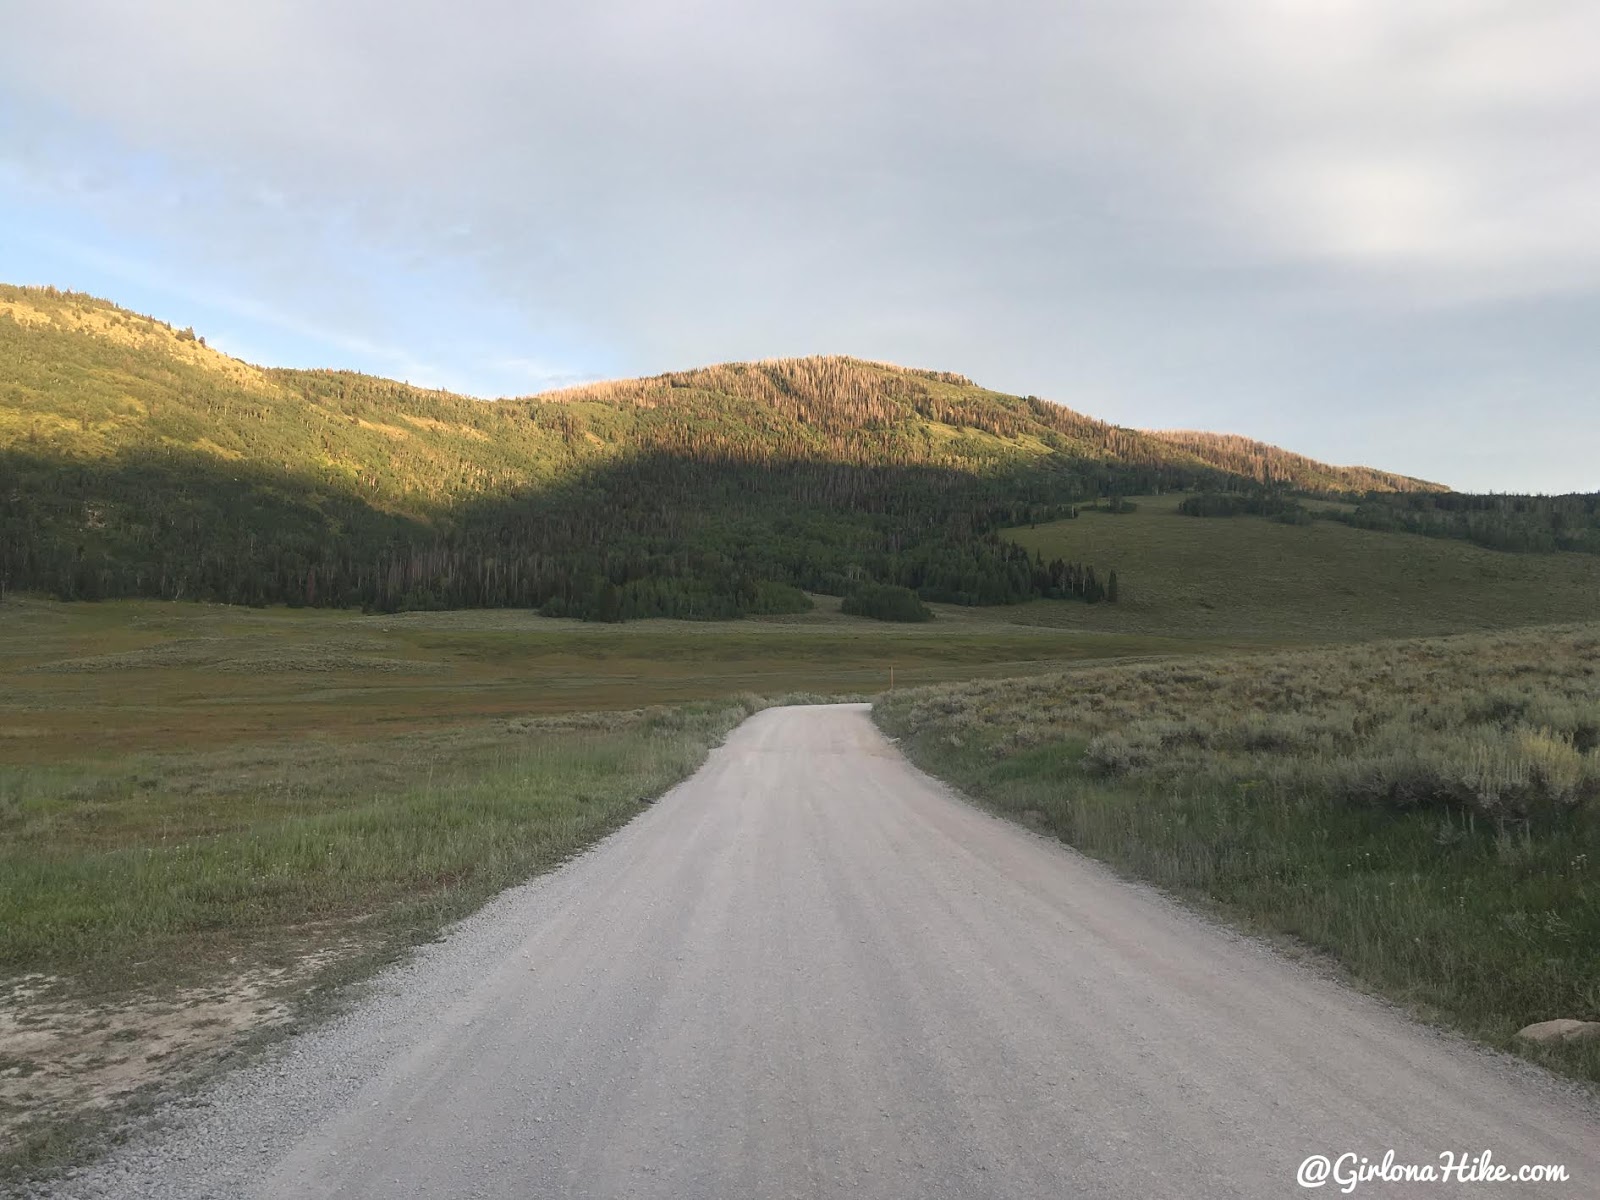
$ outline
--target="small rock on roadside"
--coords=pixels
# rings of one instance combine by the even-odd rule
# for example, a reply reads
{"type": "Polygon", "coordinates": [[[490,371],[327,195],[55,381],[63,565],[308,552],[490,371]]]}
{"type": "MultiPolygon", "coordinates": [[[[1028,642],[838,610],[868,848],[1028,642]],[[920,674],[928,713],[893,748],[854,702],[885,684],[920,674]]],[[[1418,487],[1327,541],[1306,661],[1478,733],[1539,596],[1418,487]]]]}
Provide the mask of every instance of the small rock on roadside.
{"type": "Polygon", "coordinates": [[[1560,1018],[1532,1024],[1520,1030],[1515,1036],[1520,1039],[1540,1044],[1565,1043],[1600,1038],[1600,1022],[1560,1018]]]}

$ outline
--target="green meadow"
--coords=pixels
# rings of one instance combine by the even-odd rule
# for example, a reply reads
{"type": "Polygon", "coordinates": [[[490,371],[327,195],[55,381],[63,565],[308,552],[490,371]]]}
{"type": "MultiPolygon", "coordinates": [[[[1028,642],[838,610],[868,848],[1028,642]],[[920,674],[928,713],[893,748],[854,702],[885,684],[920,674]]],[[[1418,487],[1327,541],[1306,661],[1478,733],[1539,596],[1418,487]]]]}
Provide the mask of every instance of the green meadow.
{"type": "Polygon", "coordinates": [[[142,601],[74,605],[12,597],[0,607],[1,763],[41,763],[277,740],[338,740],[423,732],[464,722],[586,711],[604,711],[727,697],[744,691],[773,696],[790,692],[871,693],[898,683],[930,682],[977,675],[1022,674],[1077,660],[1188,650],[1195,642],[1141,632],[1083,631],[1053,627],[1039,616],[1067,604],[977,610],[938,606],[940,620],[915,627],[840,615],[838,598],[817,597],[817,612],[728,622],[653,621],[604,626],[507,609],[368,616],[345,610],[250,608],[142,601]]]}
{"type": "Polygon", "coordinates": [[[1011,531],[1014,540],[1048,560],[1059,557],[1117,569],[1122,586],[1119,604],[1042,610],[1039,620],[1064,620],[1077,629],[1244,641],[1258,645],[1306,644],[1479,631],[1553,622],[1600,619],[1600,556],[1585,554],[1519,554],[1490,550],[1465,542],[1359,529],[1329,520],[1294,526],[1263,517],[1199,518],[1178,514],[1181,495],[1138,498],[1136,511],[1122,515],[1086,508],[1078,518],[1011,531]]]}

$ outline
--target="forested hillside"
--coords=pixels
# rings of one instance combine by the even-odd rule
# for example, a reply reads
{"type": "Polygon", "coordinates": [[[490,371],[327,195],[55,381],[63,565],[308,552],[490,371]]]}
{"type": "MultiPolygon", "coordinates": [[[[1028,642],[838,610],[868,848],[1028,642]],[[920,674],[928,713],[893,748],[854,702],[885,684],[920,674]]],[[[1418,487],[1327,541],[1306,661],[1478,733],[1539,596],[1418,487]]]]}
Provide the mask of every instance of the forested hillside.
{"type": "Polygon", "coordinates": [[[1332,467],[1292,452],[1241,436],[1193,431],[1151,431],[1145,435],[1223,470],[1269,488],[1332,493],[1366,492],[1375,493],[1439,493],[1447,491],[1443,486],[1392,473],[1363,467],[1332,467]]]}
{"type": "Polygon", "coordinates": [[[0,286],[0,582],[77,599],[128,595],[363,607],[526,606],[608,620],[657,615],[721,617],[804,606],[799,589],[843,594],[868,581],[908,587],[933,600],[992,605],[1048,594],[1101,598],[1104,589],[1071,588],[1097,565],[1103,579],[1116,564],[1040,563],[996,535],[1002,527],[1070,516],[1082,500],[1163,490],[1247,488],[1264,481],[1323,491],[1431,487],[1402,477],[1331,467],[1274,451],[1265,470],[1225,448],[1185,444],[1105,424],[1041,400],[989,392],[958,376],[834,358],[729,365],[492,403],[350,373],[258,369],[210,350],[202,338],[83,295],[0,286]]]}

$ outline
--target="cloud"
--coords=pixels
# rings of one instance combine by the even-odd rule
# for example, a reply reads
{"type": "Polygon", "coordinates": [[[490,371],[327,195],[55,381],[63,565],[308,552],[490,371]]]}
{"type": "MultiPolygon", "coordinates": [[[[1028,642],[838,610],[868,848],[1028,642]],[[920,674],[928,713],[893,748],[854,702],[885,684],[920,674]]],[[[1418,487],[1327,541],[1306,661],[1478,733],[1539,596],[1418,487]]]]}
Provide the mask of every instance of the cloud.
{"type": "Polygon", "coordinates": [[[1523,339],[1484,362],[1483,327],[1524,328],[1534,308],[1561,329],[1600,292],[1600,164],[1589,148],[1600,118],[1600,9],[1581,0],[1161,0],[1135,5],[1099,0],[823,0],[813,3],[290,0],[224,9],[176,1],[62,0],[9,13],[0,66],[0,163],[183,273],[225,275],[227,289],[374,345],[407,345],[457,386],[518,387],[517,381],[680,366],[713,359],[836,350],[944,366],[1146,424],[1223,424],[1401,468],[1423,447],[1373,445],[1394,402],[1426,405],[1463,378],[1525,378],[1528,356],[1544,354],[1552,419],[1597,379],[1585,346],[1523,339]]]}

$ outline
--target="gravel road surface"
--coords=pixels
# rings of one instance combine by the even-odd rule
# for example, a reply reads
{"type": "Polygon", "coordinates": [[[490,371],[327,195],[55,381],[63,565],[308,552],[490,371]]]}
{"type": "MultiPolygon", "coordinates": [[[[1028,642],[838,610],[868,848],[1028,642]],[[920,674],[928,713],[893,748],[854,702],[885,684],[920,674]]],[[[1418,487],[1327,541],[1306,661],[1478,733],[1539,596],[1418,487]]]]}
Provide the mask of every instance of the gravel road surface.
{"type": "Polygon", "coordinates": [[[267,1062],[227,1078],[169,1135],[130,1146],[58,1190],[70,1196],[434,1198],[1100,1197],[1146,1200],[1339,1194],[1337,1183],[1303,1192],[1296,1171],[1314,1153],[1439,1166],[1441,1152],[1490,1153],[1499,1165],[1564,1164],[1567,1185],[1364,1183],[1351,1195],[1600,1197],[1600,1120],[1581,1090],[1413,1025],[1388,1008],[1197,917],[1061,847],[973,809],[909,765],[872,725],[864,705],[773,708],[744,723],[701,771],[587,855],[506,895],[379,983],[355,1012],[287,1044],[267,1062]]]}

